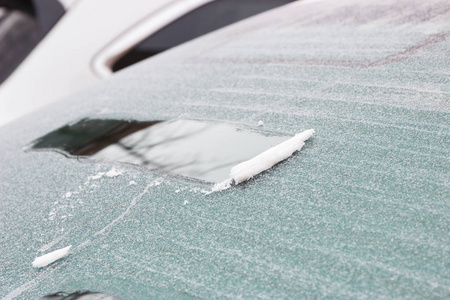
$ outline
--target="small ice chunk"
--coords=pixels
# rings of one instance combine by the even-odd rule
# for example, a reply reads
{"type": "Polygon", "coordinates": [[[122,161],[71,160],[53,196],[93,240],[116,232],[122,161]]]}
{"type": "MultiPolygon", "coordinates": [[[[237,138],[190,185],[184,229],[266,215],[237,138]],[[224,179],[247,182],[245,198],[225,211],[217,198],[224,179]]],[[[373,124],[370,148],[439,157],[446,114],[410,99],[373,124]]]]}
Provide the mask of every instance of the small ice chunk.
{"type": "Polygon", "coordinates": [[[69,251],[72,246],[70,244],[70,246],[54,251],[36,258],[32,263],[33,267],[38,268],[44,267],[56,261],[57,260],[62,258],[67,255],[69,251]]]}
{"type": "Polygon", "coordinates": [[[135,185],[138,184],[134,181],[131,181],[130,180],[129,185],[135,185]]]}
{"type": "Polygon", "coordinates": [[[293,137],[271,148],[249,160],[243,162],[233,167],[231,170],[229,178],[222,182],[218,183],[213,187],[212,192],[228,189],[232,184],[236,185],[245,181],[270,168],[291,156],[295,151],[299,151],[304,146],[304,142],[310,138],[314,134],[314,130],[310,129],[297,134],[293,137]]]}
{"type": "Polygon", "coordinates": [[[178,189],[174,191],[176,192],[174,193],[179,193],[180,191],[180,189],[178,189]]]}
{"type": "Polygon", "coordinates": [[[212,189],[212,192],[215,192],[224,190],[230,188],[232,184],[233,180],[232,178],[229,178],[221,182],[214,185],[212,189]]]}
{"type": "Polygon", "coordinates": [[[102,178],[103,176],[104,174],[105,176],[105,172],[100,172],[95,175],[93,176],[90,176],[88,179],[96,180],[102,178]]]}
{"type": "Polygon", "coordinates": [[[70,192],[66,192],[65,196],[66,198],[70,198],[72,196],[72,192],[68,191],[70,192]]]}
{"type": "Polygon", "coordinates": [[[258,126],[260,127],[264,126],[264,122],[261,120],[258,121],[258,126]]]}
{"type": "Polygon", "coordinates": [[[114,168],[113,168],[104,175],[106,176],[112,178],[116,177],[124,173],[122,172],[124,171],[117,170],[114,168]]]}

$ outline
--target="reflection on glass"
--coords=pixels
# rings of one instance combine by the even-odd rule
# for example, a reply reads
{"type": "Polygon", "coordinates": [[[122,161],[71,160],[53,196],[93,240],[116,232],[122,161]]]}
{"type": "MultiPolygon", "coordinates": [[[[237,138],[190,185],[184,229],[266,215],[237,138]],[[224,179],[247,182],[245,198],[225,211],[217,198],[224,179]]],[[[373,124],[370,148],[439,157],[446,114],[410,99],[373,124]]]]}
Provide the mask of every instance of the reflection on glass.
{"type": "Polygon", "coordinates": [[[146,122],[114,120],[85,119],[73,124],[65,126],[35,141],[32,149],[54,149],[76,156],[89,156],[96,161],[113,161],[141,165],[153,169],[158,169],[168,173],[181,175],[211,182],[219,182],[229,177],[230,169],[235,165],[249,159],[274,146],[288,139],[288,137],[272,136],[267,136],[253,130],[243,129],[227,123],[208,122],[189,120],[180,120],[160,122],[156,121],[146,122]]]}

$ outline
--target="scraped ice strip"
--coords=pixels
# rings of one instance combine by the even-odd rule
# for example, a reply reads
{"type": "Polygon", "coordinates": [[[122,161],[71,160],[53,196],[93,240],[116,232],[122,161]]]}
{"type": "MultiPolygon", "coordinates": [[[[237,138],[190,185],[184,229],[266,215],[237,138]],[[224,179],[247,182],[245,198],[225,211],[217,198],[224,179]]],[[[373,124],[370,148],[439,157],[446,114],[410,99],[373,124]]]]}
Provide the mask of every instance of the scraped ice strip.
{"type": "Polygon", "coordinates": [[[40,268],[46,266],[67,255],[71,247],[71,244],[70,246],[57,250],[36,258],[32,263],[33,267],[38,268],[40,268]]]}
{"type": "Polygon", "coordinates": [[[212,190],[213,192],[223,190],[231,187],[232,183],[237,184],[241,183],[272,167],[276,164],[290,157],[295,151],[299,151],[304,145],[306,140],[308,140],[314,133],[314,129],[310,129],[297,134],[292,138],[277,145],[267,150],[253,158],[237,165],[232,168],[230,174],[230,178],[215,185],[212,190]]]}
{"type": "Polygon", "coordinates": [[[304,146],[304,142],[312,136],[315,130],[310,129],[296,135],[292,138],[271,148],[251,159],[241,163],[235,166],[231,169],[230,176],[236,184],[243,182],[268,169],[291,156],[296,151],[300,150],[304,146]]]}

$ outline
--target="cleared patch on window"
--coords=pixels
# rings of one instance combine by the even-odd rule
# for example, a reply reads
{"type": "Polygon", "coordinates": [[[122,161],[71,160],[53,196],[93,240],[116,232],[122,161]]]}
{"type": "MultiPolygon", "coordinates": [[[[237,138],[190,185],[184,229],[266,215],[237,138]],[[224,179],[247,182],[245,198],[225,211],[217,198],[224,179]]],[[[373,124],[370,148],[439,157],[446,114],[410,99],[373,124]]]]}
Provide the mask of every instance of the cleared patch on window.
{"type": "Polygon", "coordinates": [[[34,141],[31,146],[31,150],[53,150],[64,154],[70,157],[86,157],[98,161],[109,161],[133,164],[143,166],[150,169],[157,169],[167,173],[185,176],[209,182],[221,182],[229,178],[232,167],[250,159],[290,138],[286,136],[277,136],[269,135],[256,127],[252,128],[225,123],[190,120],[156,121],[145,121],[147,122],[107,119],[83,119],[75,123],[64,126],[34,141]]]}

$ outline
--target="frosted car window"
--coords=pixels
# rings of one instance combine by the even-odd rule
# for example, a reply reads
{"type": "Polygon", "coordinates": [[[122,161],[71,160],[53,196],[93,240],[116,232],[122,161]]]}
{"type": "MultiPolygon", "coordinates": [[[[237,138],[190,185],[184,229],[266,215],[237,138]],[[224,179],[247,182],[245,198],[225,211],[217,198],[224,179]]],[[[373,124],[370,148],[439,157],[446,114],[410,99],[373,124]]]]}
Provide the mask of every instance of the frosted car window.
{"type": "Polygon", "coordinates": [[[52,149],[69,156],[88,156],[95,161],[112,161],[143,166],[150,169],[158,169],[168,173],[181,175],[209,182],[218,182],[228,178],[230,170],[233,166],[251,158],[289,138],[284,136],[268,136],[257,129],[239,127],[232,124],[189,120],[159,121],[151,121],[141,122],[137,121],[98,119],[84,119],[75,123],[64,126],[36,140],[32,146],[32,150],[47,149],[52,149]]]}

